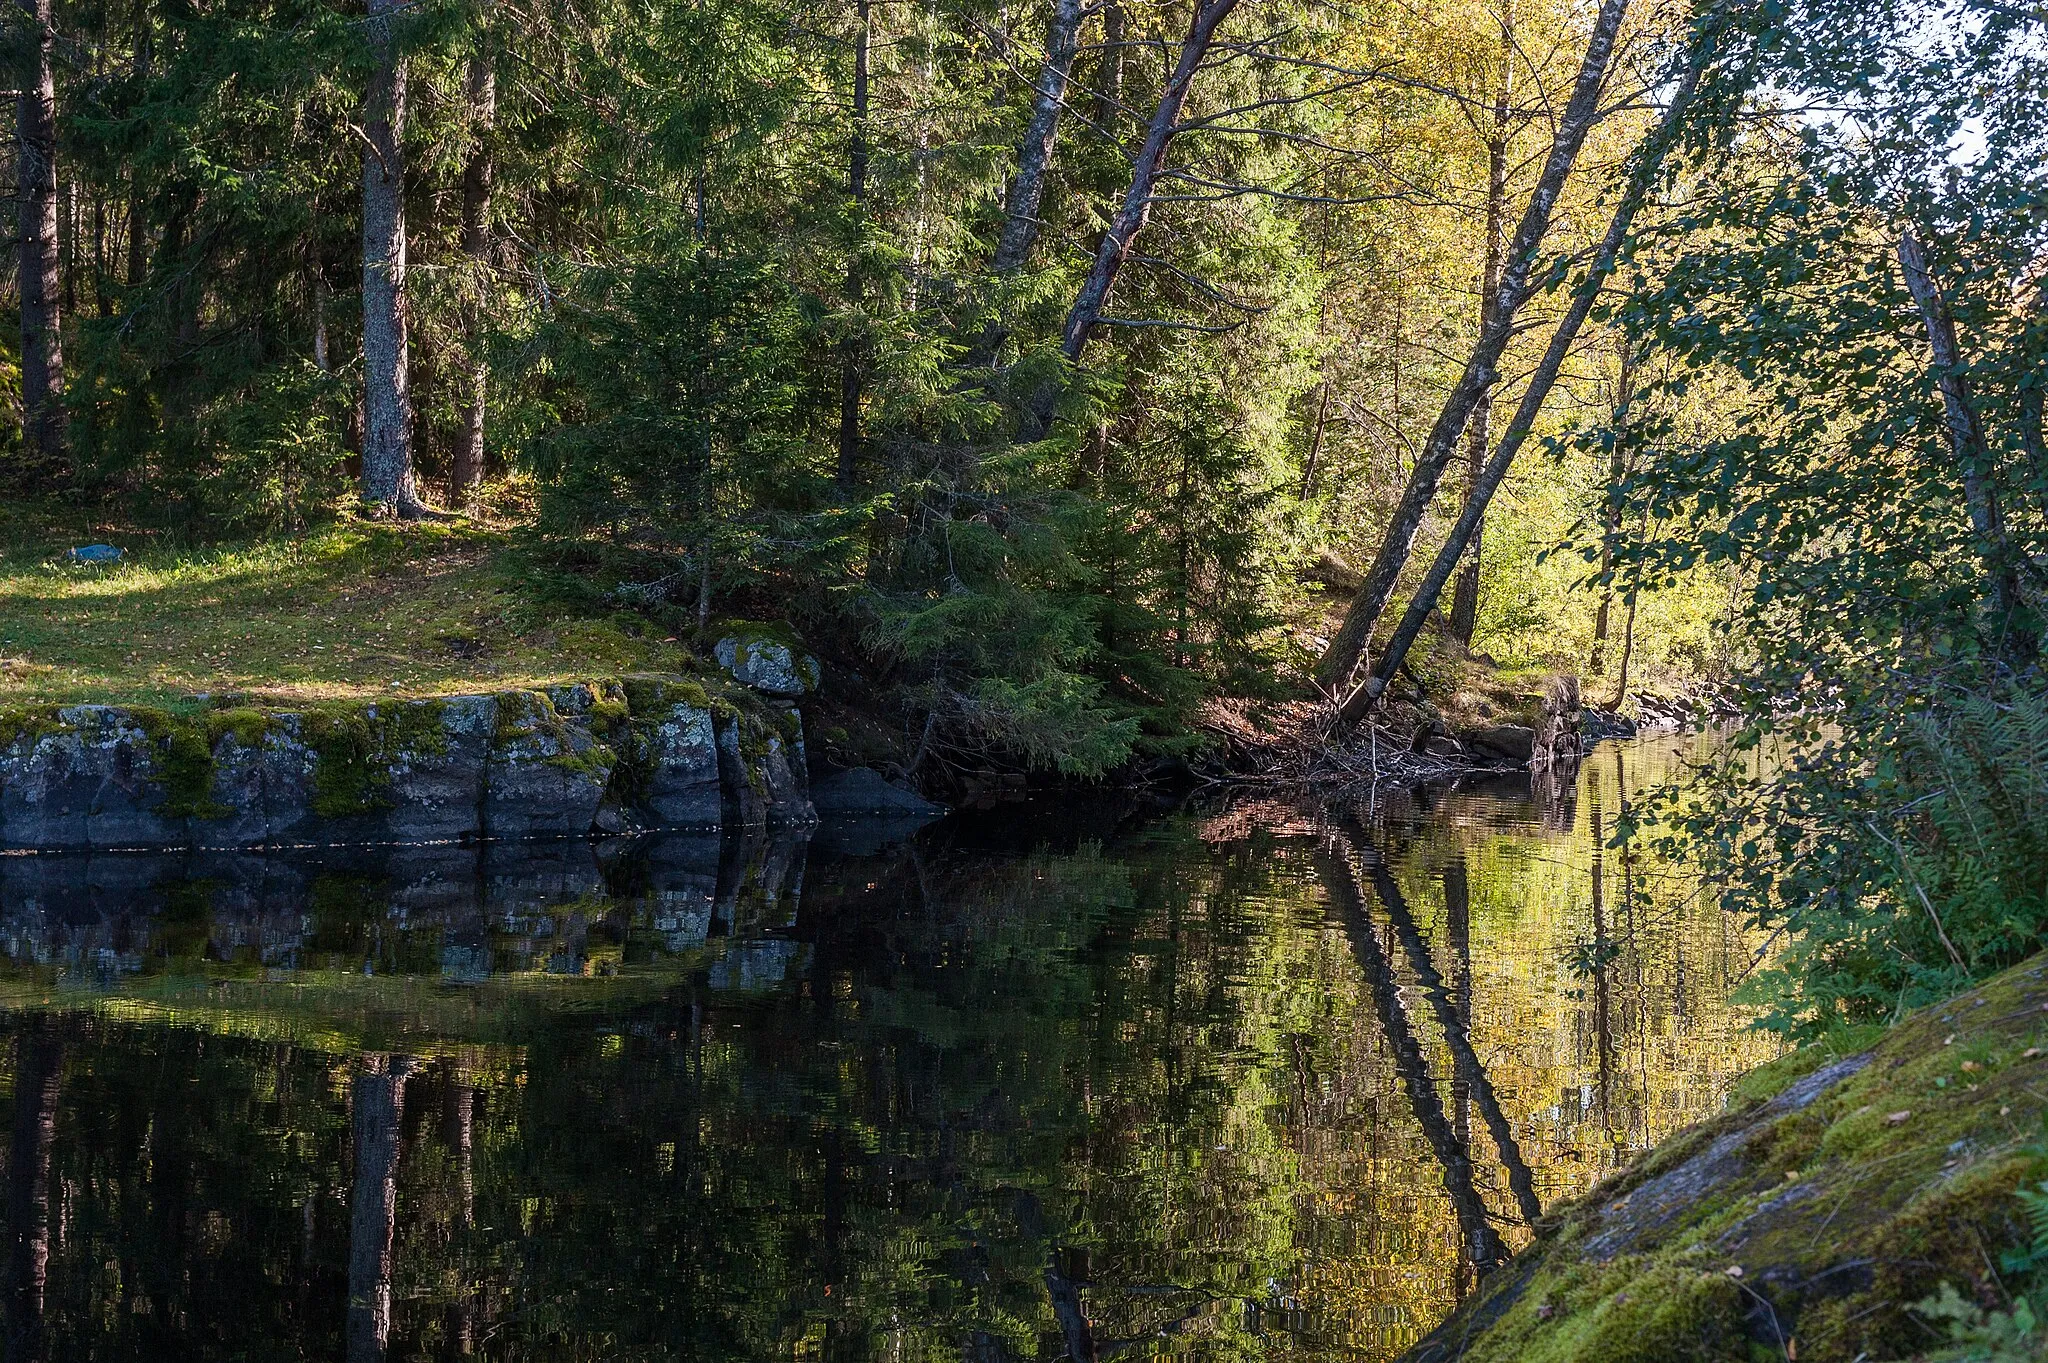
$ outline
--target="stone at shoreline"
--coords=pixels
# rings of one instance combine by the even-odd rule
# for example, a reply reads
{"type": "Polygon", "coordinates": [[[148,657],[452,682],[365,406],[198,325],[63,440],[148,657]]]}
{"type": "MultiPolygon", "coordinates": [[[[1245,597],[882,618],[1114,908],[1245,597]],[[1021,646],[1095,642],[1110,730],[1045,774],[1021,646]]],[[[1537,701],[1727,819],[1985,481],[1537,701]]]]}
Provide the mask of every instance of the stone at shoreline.
{"type": "Polygon", "coordinates": [[[1526,764],[1533,754],[1537,732],[1531,727],[1515,725],[1497,725],[1463,734],[1463,741],[1481,757],[1526,764]]]}
{"type": "Polygon", "coordinates": [[[816,783],[811,790],[813,803],[820,815],[892,815],[935,816],[944,813],[944,808],[925,799],[913,791],[891,783],[871,768],[861,767],[836,773],[816,783]]]}
{"type": "Polygon", "coordinates": [[[428,699],[353,701],[294,710],[245,707],[176,714],[141,706],[30,707],[0,711],[0,847],[15,849],[233,848],[529,839],[642,829],[810,824],[816,819],[806,787],[801,716],[794,708],[738,693],[718,696],[686,678],[637,678],[556,688],[428,699]]]}

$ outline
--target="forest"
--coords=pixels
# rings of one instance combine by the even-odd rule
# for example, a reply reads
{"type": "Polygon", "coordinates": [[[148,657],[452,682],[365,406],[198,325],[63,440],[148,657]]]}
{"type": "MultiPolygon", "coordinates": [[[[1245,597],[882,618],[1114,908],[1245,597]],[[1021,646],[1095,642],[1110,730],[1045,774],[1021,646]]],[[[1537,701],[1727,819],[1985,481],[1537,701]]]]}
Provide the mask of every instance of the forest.
{"type": "MultiPolygon", "coordinates": [[[[1450,716],[1491,716],[1567,679],[1589,713],[1680,713],[1722,736],[1591,830],[1593,851],[1684,866],[1756,943],[1728,982],[1769,1032],[1821,1046],[1944,1001],[2042,950],[2048,901],[2048,10],[2007,0],[177,0],[173,0],[17,0],[0,21],[16,84],[14,267],[0,278],[0,703],[453,696],[463,685],[701,671],[737,629],[817,661],[797,755],[966,803],[989,791],[1226,787],[1258,747],[1261,779],[1424,750],[1450,716]]],[[[1571,946],[1570,978],[1606,978],[1606,909],[1591,940],[1571,946]]],[[[0,748],[34,730],[0,709],[0,748]]]]}

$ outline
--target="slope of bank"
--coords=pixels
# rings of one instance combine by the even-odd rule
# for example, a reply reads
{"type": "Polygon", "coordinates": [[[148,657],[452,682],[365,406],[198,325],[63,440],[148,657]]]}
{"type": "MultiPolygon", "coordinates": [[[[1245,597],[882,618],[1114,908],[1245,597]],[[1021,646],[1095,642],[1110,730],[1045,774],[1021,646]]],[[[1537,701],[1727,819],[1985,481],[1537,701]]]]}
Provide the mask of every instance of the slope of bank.
{"type": "MultiPolygon", "coordinates": [[[[1968,994],[1909,1018],[1866,1052],[1810,1047],[1750,1076],[1725,1114],[1666,1143],[1586,1198],[1552,1212],[1538,1240],[1474,1294],[1447,1322],[1403,1357],[1403,1363],[1543,1363],[1547,1360],[1616,1363],[1765,1358],[1817,1363],[1927,1358],[1950,1346],[1956,1328],[1997,1334],[2024,1276],[2001,1268],[2002,1255],[2034,1246],[2022,1193],[2048,1174],[2048,957],[2036,957],[1968,994]],[[1958,1294],[1945,1309],[1917,1309],[1950,1287],[1958,1294]]],[[[2031,1338],[2019,1352],[1953,1355],[2001,1359],[2037,1356],[2043,1341],[2031,1338]]]]}

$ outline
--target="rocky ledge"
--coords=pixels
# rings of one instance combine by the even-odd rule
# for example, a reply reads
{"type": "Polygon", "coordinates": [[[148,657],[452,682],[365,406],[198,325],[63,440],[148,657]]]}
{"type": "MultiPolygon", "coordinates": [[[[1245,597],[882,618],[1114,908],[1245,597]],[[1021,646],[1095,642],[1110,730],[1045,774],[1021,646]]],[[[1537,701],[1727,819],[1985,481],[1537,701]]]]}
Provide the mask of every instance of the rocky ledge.
{"type": "Polygon", "coordinates": [[[0,710],[0,847],[15,849],[244,848],[569,837],[653,829],[812,824],[800,716],[786,699],[662,675],[464,696],[323,703],[297,708],[234,706],[179,713],[136,706],[82,705],[0,710]]]}

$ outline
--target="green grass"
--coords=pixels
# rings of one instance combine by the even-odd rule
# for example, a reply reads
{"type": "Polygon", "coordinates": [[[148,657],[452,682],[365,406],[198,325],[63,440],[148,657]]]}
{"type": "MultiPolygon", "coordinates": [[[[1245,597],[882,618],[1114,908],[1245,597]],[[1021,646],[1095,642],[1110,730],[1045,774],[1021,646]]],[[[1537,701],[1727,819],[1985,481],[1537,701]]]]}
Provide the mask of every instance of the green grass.
{"type": "Polygon", "coordinates": [[[344,520],[295,538],[191,548],[59,508],[0,508],[0,705],[99,701],[177,706],[198,694],[246,693],[254,699],[286,703],[393,693],[431,695],[549,684],[636,671],[672,672],[688,667],[688,649],[630,613],[591,619],[535,595],[507,531],[474,523],[393,525],[344,520]],[[123,563],[102,567],[71,565],[65,550],[95,541],[114,542],[129,553],[123,563]]]}

